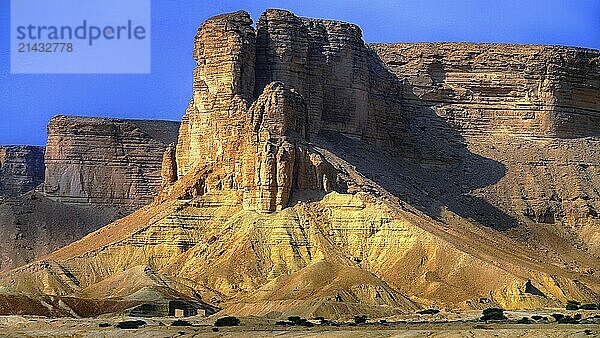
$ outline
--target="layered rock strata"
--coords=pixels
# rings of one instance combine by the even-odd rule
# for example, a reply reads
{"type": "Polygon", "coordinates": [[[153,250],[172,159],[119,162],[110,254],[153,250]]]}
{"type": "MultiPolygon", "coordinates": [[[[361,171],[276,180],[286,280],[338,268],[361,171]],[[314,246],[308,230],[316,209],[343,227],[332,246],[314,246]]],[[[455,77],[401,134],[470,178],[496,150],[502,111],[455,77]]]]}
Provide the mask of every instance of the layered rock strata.
{"type": "MultiPolygon", "coordinates": [[[[499,172],[497,182],[473,185],[474,181],[464,182],[469,189],[462,192],[486,201],[522,223],[534,223],[528,232],[516,231],[515,236],[528,237],[540,234],[540,229],[558,226],[578,242],[577,246],[585,248],[596,257],[600,257],[598,241],[600,197],[597,178],[600,159],[600,51],[556,46],[455,43],[420,43],[416,44],[373,44],[373,48],[404,85],[403,108],[411,117],[409,124],[416,133],[412,136],[415,152],[422,155],[419,161],[426,162],[427,157],[433,157],[424,150],[427,145],[423,140],[433,135],[437,143],[449,144],[452,137],[467,145],[469,152],[498,163],[488,166],[488,173],[499,172]]],[[[475,167],[461,168],[463,177],[470,176],[479,168],[475,167]]],[[[443,161],[446,155],[436,156],[443,161]]]]}
{"type": "Polygon", "coordinates": [[[120,206],[130,211],[150,202],[161,186],[161,170],[163,155],[169,144],[176,141],[179,124],[175,122],[159,121],[125,120],[81,117],[55,116],[48,124],[48,141],[45,157],[46,166],[44,192],[49,198],[66,203],[84,205],[88,204],[120,206]]]}
{"type": "Polygon", "coordinates": [[[572,138],[590,136],[600,136],[600,52],[595,50],[557,46],[462,43],[403,43],[397,44],[372,44],[371,46],[388,66],[404,83],[403,107],[406,113],[417,114],[424,107],[433,107],[436,113],[461,131],[463,135],[501,135],[558,138],[572,138]]]}
{"type": "MultiPolygon", "coordinates": [[[[333,169],[307,143],[311,133],[316,133],[309,124],[315,112],[306,103],[304,94],[277,81],[256,85],[256,72],[259,62],[255,53],[264,53],[267,46],[263,36],[259,46],[250,16],[242,11],[209,19],[199,29],[195,42],[194,57],[197,63],[195,71],[193,98],[183,119],[178,142],[176,156],[178,175],[182,176],[195,166],[212,165],[220,171],[211,176],[207,189],[236,189],[244,191],[244,204],[247,209],[268,212],[282,209],[288,202],[293,189],[331,191],[335,182],[333,169]]],[[[286,11],[270,11],[275,16],[297,18],[286,11]]],[[[269,81],[287,78],[283,76],[270,76],[269,81]]],[[[264,27],[267,16],[260,21],[264,27]]],[[[345,47],[344,43],[340,41],[340,48],[345,47]]]]}
{"type": "Polygon", "coordinates": [[[28,146],[0,146],[0,196],[10,196],[14,197],[34,189],[44,181],[44,147],[28,146]]]}

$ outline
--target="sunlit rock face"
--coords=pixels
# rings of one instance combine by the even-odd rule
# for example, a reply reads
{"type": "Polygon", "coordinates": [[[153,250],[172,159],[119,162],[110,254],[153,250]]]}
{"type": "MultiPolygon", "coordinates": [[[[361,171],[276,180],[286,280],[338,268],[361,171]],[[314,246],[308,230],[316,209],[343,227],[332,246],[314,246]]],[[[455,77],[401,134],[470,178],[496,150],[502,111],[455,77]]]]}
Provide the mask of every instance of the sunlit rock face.
{"type": "Polygon", "coordinates": [[[150,202],[161,186],[161,168],[163,154],[168,145],[176,140],[179,124],[175,122],[161,121],[125,120],[102,118],[63,116],[55,116],[48,124],[48,141],[45,156],[46,170],[45,174],[44,191],[47,196],[54,200],[71,204],[118,206],[129,212],[150,202]]]}
{"type": "Polygon", "coordinates": [[[278,210],[286,206],[291,192],[295,189],[306,189],[328,191],[334,188],[336,179],[330,167],[306,142],[323,130],[336,131],[374,143],[390,147],[401,139],[402,123],[399,100],[401,87],[393,75],[386,71],[373,53],[362,41],[360,29],[354,25],[340,22],[300,18],[287,11],[269,10],[260,17],[255,30],[247,13],[239,12],[217,16],[206,21],[200,28],[196,37],[194,54],[197,64],[195,71],[193,98],[183,119],[177,149],[177,168],[180,178],[194,166],[218,163],[226,173],[219,186],[244,190],[244,204],[247,209],[269,211],[278,210]]]}

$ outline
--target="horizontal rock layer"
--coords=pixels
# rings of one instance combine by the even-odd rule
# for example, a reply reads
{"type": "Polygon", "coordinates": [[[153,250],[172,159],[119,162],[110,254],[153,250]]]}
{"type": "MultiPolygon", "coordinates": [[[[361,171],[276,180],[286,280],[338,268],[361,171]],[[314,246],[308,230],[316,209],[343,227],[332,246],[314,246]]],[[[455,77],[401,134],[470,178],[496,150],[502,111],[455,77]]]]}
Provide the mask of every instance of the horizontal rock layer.
{"type": "Polygon", "coordinates": [[[161,170],[163,155],[168,145],[176,141],[179,123],[167,121],[122,120],[118,119],[57,116],[50,121],[48,127],[48,141],[45,157],[46,167],[44,191],[47,196],[57,201],[74,204],[90,204],[120,206],[128,210],[132,210],[150,202],[161,186],[161,170]]]}
{"type": "Polygon", "coordinates": [[[430,107],[454,127],[469,135],[493,134],[498,135],[571,138],[589,136],[600,136],[600,51],[587,49],[553,46],[462,43],[401,43],[397,44],[372,44],[371,46],[386,64],[404,83],[403,107],[405,114],[419,115],[423,107],[430,107]]]}
{"type": "Polygon", "coordinates": [[[32,190],[44,181],[44,147],[28,146],[0,146],[0,196],[17,196],[21,194],[32,190]]]}

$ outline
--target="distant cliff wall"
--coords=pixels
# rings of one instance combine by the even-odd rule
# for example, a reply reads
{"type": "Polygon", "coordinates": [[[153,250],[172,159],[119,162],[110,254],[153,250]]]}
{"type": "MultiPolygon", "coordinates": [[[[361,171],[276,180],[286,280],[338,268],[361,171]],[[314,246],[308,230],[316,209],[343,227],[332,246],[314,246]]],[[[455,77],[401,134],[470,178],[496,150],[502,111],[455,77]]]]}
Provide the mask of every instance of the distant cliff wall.
{"type": "Polygon", "coordinates": [[[45,157],[46,166],[44,191],[47,196],[57,201],[73,204],[92,204],[121,206],[126,209],[132,210],[150,202],[161,186],[161,168],[163,155],[169,144],[176,141],[179,123],[167,121],[151,121],[82,117],[58,116],[50,120],[48,127],[48,141],[45,157]]]}
{"type": "Polygon", "coordinates": [[[16,196],[32,190],[44,181],[44,147],[30,146],[0,146],[0,196],[16,196]]]}
{"type": "Polygon", "coordinates": [[[393,44],[372,44],[371,46],[392,71],[404,82],[403,106],[405,113],[414,116],[424,116],[418,112],[425,106],[433,108],[437,114],[453,126],[459,128],[464,135],[481,135],[486,134],[501,135],[568,138],[591,136],[600,136],[600,51],[558,46],[467,43],[397,43],[393,44]]]}

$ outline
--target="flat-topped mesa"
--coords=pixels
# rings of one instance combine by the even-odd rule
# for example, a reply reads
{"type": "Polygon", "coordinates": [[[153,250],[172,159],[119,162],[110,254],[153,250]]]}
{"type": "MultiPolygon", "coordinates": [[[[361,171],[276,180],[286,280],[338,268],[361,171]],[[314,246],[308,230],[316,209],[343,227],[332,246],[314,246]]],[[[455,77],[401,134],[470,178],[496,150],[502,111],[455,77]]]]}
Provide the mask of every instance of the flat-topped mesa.
{"type": "Polygon", "coordinates": [[[48,127],[48,139],[45,157],[46,165],[44,192],[50,199],[71,204],[84,204],[109,205],[122,207],[126,211],[132,211],[150,202],[161,187],[161,169],[163,154],[169,144],[176,141],[179,123],[167,121],[122,120],[117,119],[86,117],[56,116],[50,120],[48,127]]]}
{"type": "Polygon", "coordinates": [[[199,29],[195,42],[194,57],[197,63],[194,73],[193,97],[182,121],[176,153],[177,173],[180,178],[196,166],[218,163],[225,176],[221,177],[219,186],[242,190],[246,208],[268,211],[280,209],[286,205],[291,189],[330,189],[335,181],[334,173],[319,155],[307,145],[310,138],[325,130],[337,131],[375,143],[390,147],[400,141],[403,124],[400,101],[401,85],[362,41],[358,26],[334,21],[298,18],[289,12],[281,10],[269,10],[260,17],[255,33],[249,14],[242,11],[217,16],[207,20],[199,29]],[[267,142],[257,124],[264,128],[273,128],[268,137],[278,138],[277,149],[257,148],[267,142]],[[256,173],[252,173],[243,158],[247,152],[263,164],[255,163],[256,173]],[[291,158],[291,163],[307,165],[292,173],[287,161],[291,158]],[[292,142],[286,138],[288,130],[295,130],[299,136],[292,142]],[[261,110],[260,116],[268,117],[270,121],[256,121],[257,109],[261,110]],[[276,198],[275,204],[261,200],[270,200],[274,193],[283,195],[276,198]],[[270,190],[266,198],[261,190],[276,188],[281,191],[270,190]],[[254,130],[248,128],[250,122],[254,130]]]}
{"type": "Polygon", "coordinates": [[[32,146],[0,146],[0,196],[16,196],[32,190],[42,183],[44,179],[44,147],[32,146]]]}
{"type": "MultiPolygon", "coordinates": [[[[443,118],[467,136],[506,135],[533,137],[568,138],[600,135],[600,51],[587,49],[557,46],[471,43],[392,43],[371,45],[381,58],[400,79],[406,80],[403,101],[407,114],[423,118],[422,109],[432,107],[437,115],[443,118]]],[[[426,120],[422,124],[433,124],[426,120]]]]}

